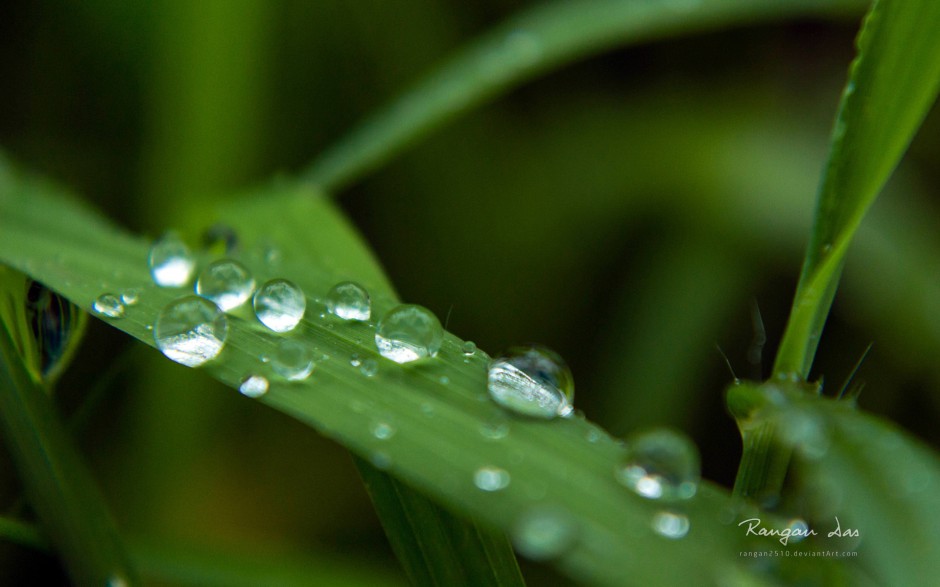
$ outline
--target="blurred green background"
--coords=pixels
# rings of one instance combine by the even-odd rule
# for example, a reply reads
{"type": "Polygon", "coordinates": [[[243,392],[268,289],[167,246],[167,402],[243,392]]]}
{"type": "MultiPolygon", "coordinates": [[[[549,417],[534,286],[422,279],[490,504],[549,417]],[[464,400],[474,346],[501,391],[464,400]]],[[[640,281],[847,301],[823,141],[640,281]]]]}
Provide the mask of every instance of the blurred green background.
{"type": "MultiPolygon", "coordinates": [[[[404,300],[429,306],[458,334],[491,353],[516,342],[541,342],[563,354],[575,373],[578,408],[619,436],[650,425],[670,424],[690,433],[701,446],[705,476],[730,487],[741,449],[735,425],[724,409],[723,388],[732,378],[715,345],[723,347],[739,377],[760,377],[762,366],[748,363],[752,301],[758,303],[768,330],[762,370],[766,376],[792,300],[831,127],[862,12],[697,34],[618,50],[553,72],[458,120],[340,195],[340,202],[373,246],[404,300]]],[[[0,12],[0,146],[14,161],[69,185],[121,225],[153,236],[172,226],[189,230],[194,243],[214,206],[255,184],[297,173],[368,113],[387,102],[465,43],[530,2],[415,0],[164,0],[153,2],[6,2],[0,12]]],[[[375,569],[376,577],[397,576],[397,567],[347,453],[309,429],[255,403],[92,320],[80,355],[59,386],[60,404],[70,412],[94,389],[106,388],[107,397],[79,438],[124,531],[159,542],[262,556],[302,554],[375,569]]],[[[940,443],[940,240],[936,235],[940,156],[940,115],[935,107],[854,247],[814,371],[833,393],[870,341],[875,345],[859,375],[868,384],[859,403],[903,424],[934,445],[940,443]]],[[[0,573],[10,585],[64,579],[43,555],[0,543],[0,573]]],[[[12,508],[19,490],[8,456],[1,454],[0,503],[12,508]]],[[[526,566],[532,584],[559,584],[549,570],[526,566]]]]}

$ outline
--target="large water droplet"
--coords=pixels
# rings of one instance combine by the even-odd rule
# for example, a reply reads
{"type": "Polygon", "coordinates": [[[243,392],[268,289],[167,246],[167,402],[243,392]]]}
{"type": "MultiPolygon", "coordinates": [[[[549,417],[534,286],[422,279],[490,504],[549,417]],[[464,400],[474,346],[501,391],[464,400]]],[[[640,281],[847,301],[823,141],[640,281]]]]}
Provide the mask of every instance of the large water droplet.
{"type": "Polygon", "coordinates": [[[255,281],[248,270],[239,262],[227,259],[213,262],[202,271],[197,281],[196,290],[197,294],[214,302],[224,313],[240,306],[250,298],[254,290],[255,281]]]}
{"type": "Polygon", "coordinates": [[[636,435],[628,441],[624,458],[616,470],[616,477],[621,483],[642,496],[651,499],[677,500],[691,498],[696,492],[700,476],[700,463],[697,448],[686,436],[667,429],[658,429],[636,435]]]}
{"type": "Polygon", "coordinates": [[[160,312],[156,320],[154,330],[154,339],[159,349],[170,359],[190,367],[196,367],[218,356],[224,345],[228,329],[226,317],[214,303],[198,296],[186,296],[170,303],[160,312]]]}
{"type": "Polygon", "coordinates": [[[328,293],[326,299],[326,304],[329,311],[340,318],[346,320],[367,321],[371,315],[371,301],[368,292],[359,284],[347,281],[336,284],[328,293]]]}
{"type": "Polygon", "coordinates": [[[106,293],[97,297],[93,303],[93,310],[100,315],[113,319],[122,318],[125,313],[125,307],[123,302],[115,294],[106,293]]]}
{"type": "Polygon", "coordinates": [[[573,411],[574,382],[571,373],[561,357],[549,349],[535,345],[521,347],[513,347],[491,361],[488,374],[488,390],[493,400],[500,405],[516,413],[534,417],[549,419],[559,416],[570,416],[573,411]]]}
{"type": "Polygon", "coordinates": [[[473,480],[476,487],[484,491],[492,492],[501,490],[509,486],[511,479],[510,474],[501,468],[489,466],[479,468],[475,471],[473,480]]]}
{"type": "Polygon", "coordinates": [[[690,523],[688,517],[679,513],[667,511],[662,511],[655,514],[650,525],[654,531],[662,536],[672,539],[678,539],[687,535],[690,528],[690,523]]]}
{"type": "Polygon", "coordinates": [[[380,321],[375,336],[376,346],[383,356],[398,363],[404,363],[435,356],[440,349],[443,339],[443,329],[437,317],[427,309],[418,305],[401,305],[389,311],[380,321]]]}
{"type": "Polygon", "coordinates": [[[276,332],[286,332],[295,328],[302,318],[306,308],[306,299],[302,290],[296,284],[284,279],[275,279],[265,283],[259,288],[254,297],[253,304],[256,315],[261,322],[270,329],[276,332]]]}
{"type": "Polygon", "coordinates": [[[298,381],[306,379],[311,374],[315,367],[312,350],[298,341],[290,340],[283,340],[279,345],[271,360],[271,368],[279,375],[290,381],[298,381]]]}
{"type": "Polygon", "coordinates": [[[239,387],[239,391],[244,395],[251,398],[256,398],[262,396],[268,391],[269,383],[267,379],[260,375],[250,375],[243,379],[239,387]]]}
{"type": "Polygon", "coordinates": [[[191,281],[195,266],[195,260],[189,249],[175,232],[167,232],[153,243],[150,250],[148,263],[150,268],[152,278],[155,284],[161,287],[181,287],[186,285],[191,281]]]}
{"type": "Polygon", "coordinates": [[[558,557],[571,547],[576,537],[576,526],[572,517],[565,511],[559,508],[539,507],[526,512],[515,522],[511,535],[513,543],[517,551],[524,556],[533,560],[546,560],[558,557]]]}

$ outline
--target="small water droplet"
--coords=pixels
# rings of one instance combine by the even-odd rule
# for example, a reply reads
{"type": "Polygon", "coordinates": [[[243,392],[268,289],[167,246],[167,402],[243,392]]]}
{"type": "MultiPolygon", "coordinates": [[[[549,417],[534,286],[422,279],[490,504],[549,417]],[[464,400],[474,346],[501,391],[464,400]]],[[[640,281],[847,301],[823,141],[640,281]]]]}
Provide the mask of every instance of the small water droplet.
{"type": "Polygon", "coordinates": [[[484,466],[476,470],[473,477],[474,485],[478,488],[484,491],[491,492],[502,490],[509,486],[511,479],[510,474],[506,471],[500,468],[491,466],[484,466]]]}
{"type": "Polygon", "coordinates": [[[375,376],[378,370],[378,364],[376,360],[372,359],[367,359],[362,362],[362,364],[359,371],[366,377],[371,377],[375,376]]]}
{"type": "Polygon", "coordinates": [[[377,439],[382,441],[391,439],[397,432],[394,426],[387,422],[383,421],[377,421],[372,423],[370,430],[373,436],[377,439]]]}
{"type": "Polygon", "coordinates": [[[439,377],[439,382],[444,385],[448,385],[450,382],[449,376],[443,375],[439,377]]]}
{"type": "Polygon", "coordinates": [[[433,417],[435,411],[433,405],[426,403],[422,403],[420,408],[423,414],[428,417],[433,417]]]}
{"type": "Polygon", "coordinates": [[[128,306],[136,305],[139,300],[139,290],[132,288],[123,291],[121,295],[121,299],[124,304],[128,306]]]}
{"type": "Polygon", "coordinates": [[[472,341],[466,341],[462,344],[461,349],[464,355],[468,356],[472,356],[476,353],[477,348],[476,344],[472,341]]]}
{"type": "Polygon", "coordinates": [[[361,359],[357,353],[353,353],[350,357],[350,365],[353,367],[358,367],[362,364],[362,360],[361,359]]]}
{"type": "Polygon", "coordinates": [[[678,539],[682,538],[688,534],[690,527],[690,523],[688,517],[679,513],[667,511],[656,512],[653,518],[651,524],[652,529],[658,534],[667,538],[674,539],[678,539]]]}
{"type": "Polygon", "coordinates": [[[281,262],[282,258],[282,254],[279,248],[272,244],[269,244],[264,248],[263,255],[265,262],[269,265],[277,265],[281,262]]]}
{"type": "Polygon", "coordinates": [[[437,317],[423,306],[406,304],[398,306],[390,311],[380,320],[375,336],[376,346],[383,356],[398,363],[406,363],[438,355],[443,339],[443,329],[437,317]]]}
{"type": "Polygon", "coordinates": [[[195,268],[196,262],[189,249],[176,232],[167,232],[153,243],[150,250],[148,262],[152,278],[155,284],[161,287],[183,287],[191,281],[195,268]]]}
{"type": "Polygon", "coordinates": [[[275,279],[267,282],[258,289],[254,296],[253,305],[256,316],[265,326],[276,332],[287,332],[296,327],[303,317],[306,309],[306,299],[302,290],[296,284],[284,279],[275,279]]]}
{"type": "Polygon", "coordinates": [[[491,361],[488,373],[488,390],[491,398],[498,404],[516,413],[539,418],[549,419],[559,416],[566,417],[571,415],[573,411],[574,382],[569,369],[560,356],[547,348],[536,345],[521,347],[513,347],[491,361]]]}
{"type": "Polygon", "coordinates": [[[375,451],[370,454],[370,461],[373,466],[381,470],[388,470],[393,465],[393,460],[390,455],[383,451],[375,451]]]}
{"type": "Polygon", "coordinates": [[[700,463],[697,448],[686,436],[667,429],[657,429],[636,435],[628,441],[624,458],[616,470],[616,477],[618,481],[642,496],[651,499],[677,500],[691,498],[696,493],[700,475],[700,463]]]}
{"type": "Polygon", "coordinates": [[[585,439],[590,443],[594,443],[598,442],[601,438],[601,433],[597,430],[593,428],[589,428],[585,434],[585,439]]]}
{"type": "Polygon", "coordinates": [[[262,396],[268,391],[269,383],[267,379],[260,375],[249,375],[242,380],[239,387],[239,391],[244,395],[251,398],[256,398],[262,396]]]}
{"type": "Polygon", "coordinates": [[[197,294],[214,302],[224,313],[242,305],[251,297],[255,287],[255,281],[248,270],[239,262],[227,259],[213,262],[202,271],[197,281],[196,288],[197,294]]]}
{"type": "Polygon", "coordinates": [[[239,248],[239,240],[237,234],[234,229],[229,226],[222,224],[215,224],[207,229],[203,234],[203,243],[206,250],[211,253],[216,253],[220,255],[232,255],[236,254],[239,248]]]}
{"type": "Polygon", "coordinates": [[[800,518],[795,518],[788,523],[787,528],[789,531],[789,535],[788,544],[802,542],[807,536],[810,529],[808,523],[804,520],[800,518]]]}
{"type": "Polygon", "coordinates": [[[156,320],[154,330],[154,339],[159,349],[170,359],[190,367],[195,367],[203,364],[219,355],[224,345],[228,329],[226,317],[213,302],[197,296],[187,296],[169,303],[159,314],[156,320]]]}
{"type": "Polygon", "coordinates": [[[551,507],[537,507],[522,514],[514,523],[511,535],[514,546],[519,553],[532,560],[549,560],[559,556],[570,549],[576,538],[576,527],[574,519],[563,509],[551,507]]]}
{"type": "Polygon", "coordinates": [[[290,381],[300,381],[309,377],[315,367],[311,349],[298,341],[290,340],[283,340],[279,344],[271,360],[271,368],[279,375],[290,381]]]}
{"type": "Polygon", "coordinates": [[[114,294],[106,293],[97,297],[93,303],[93,310],[100,315],[109,318],[115,319],[122,318],[125,313],[125,307],[121,300],[114,294]]]}
{"type": "Polygon", "coordinates": [[[496,420],[487,422],[480,426],[479,431],[481,435],[488,440],[500,440],[504,438],[508,435],[510,428],[509,423],[504,420],[496,420]]]}
{"type": "Polygon", "coordinates": [[[328,309],[331,313],[344,320],[367,321],[371,315],[371,301],[368,292],[359,284],[347,281],[336,284],[327,294],[326,303],[328,309]]]}

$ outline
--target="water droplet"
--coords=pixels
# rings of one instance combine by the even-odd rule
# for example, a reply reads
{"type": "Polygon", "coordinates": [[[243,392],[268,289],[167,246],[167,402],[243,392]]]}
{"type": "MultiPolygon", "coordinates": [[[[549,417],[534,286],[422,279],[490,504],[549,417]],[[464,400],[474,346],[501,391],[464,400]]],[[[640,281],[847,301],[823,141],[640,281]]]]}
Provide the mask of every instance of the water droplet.
{"type": "Polygon", "coordinates": [[[271,368],[279,375],[290,381],[299,381],[308,378],[314,369],[315,364],[312,358],[312,350],[298,341],[290,340],[282,340],[271,359],[271,368]]]}
{"type": "Polygon", "coordinates": [[[396,430],[394,426],[387,422],[383,421],[377,421],[372,423],[370,430],[374,437],[379,440],[389,440],[396,434],[396,430]]]}
{"type": "Polygon", "coordinates": [[[383,451],[375,451],[370,454],[370,461],[373,466],[381,470],[388,470],[393,465],[393,460],[390,455],[383,451]]]}
{"type": "Polygon", "coordinates": [[[203,235],[203,243],[205,247],[210,253],[214,253],[228,255],[233,255],[239,250],[239,240],[237,234],[234,229],[229,226],[222,224],[216,224],[206,229],[203,235]]]}
{"type": "Polygon", "coordinates": [[[557,508],[539,507],[526,512],[514,523],[511,535],[514,546],[519,553],[532,560],[547,560],[555,558],[568,550],[574,542],[576,537],[576,526],[572,517],[564,510],[557,508]]]}
{"type": "Polygon", "coordinates": [[[521,347],[513,347],[491,361],[488,374],[488,388],[491,398],[498,404],[516,413],[534,417],[549,419],[559,416],[570,416],[573,411],[574,382],[569,369],[561,357],[549,349],[535,345],[521,347]]]}
{"type": "Polygon", "coordinates": [[[93,310],[100,315],[114,319],[122,318],[125,313],[125,308],[124,304],[116,295],[107,293],[97,297],[93,303],[93,310]]]}
{"type": "Polygon", "coordinates": [[[263,255],[265,262],[269,265],[278,265],[282,259],[282,254],[280,250],[274,244],[269,244],[264,248],[263,255]]]}
{"type": "Polygon", "coordinates": [[[362,364],[362,360],[361,359],[357,353],[353,353],[350,357],[350,365],[353,367],[358,367],[362,364]]]}
{"type": "Polygon", "coordinates": [[[691,498],[696,493],[700,475],[700,464],[697,448],[686,436],[667,429],[658,429],[636,435],[629,440],[626,447],[626,455],[616,470],[616,476],[619,482],[646,498],[672,500],[691,498]]]}
{"type": "Polygon", "coordinates": [[[197,296],[186,296],[170,303],[160,312],[156,320],[154,330],[154,339],[159,349],[170,359],[190,367],[196,367],[218,356],[224,345],[228,329],[226,317],[213,302],[197,296]]]}
{"type": "Polygon", "coordinates": [[[212,263],[201,272],[196,285],[197,294],[214,302],[224,313],[245,303],[251,296],[255,287],[255,281],[248,270],[242,264],[232,260],[222,260],[212,263]]]}
{"type": "Polygon", "coordinates": [[[183,287],[191,281],[195,268],[195,260],[189,249],[175,232],[168,232],[154,242],[150,250],[148,262],[152,278],[155,284],[161,287],[183,287]]]}
{"type": "Polygon", "coordinates": [[[276,332],[286,332],[295,328],[302,318],[306,309],[306,299],[302,290],[296,284],[284,279],[274,279],[263,284],[256,292],[253,302],[254,310],[259,320],[267,327],[276,332]]]}
{"type": "Polygon", "coordinates": [[[439,377],[439,382],[444,385],[448,385],[450,382],[449,376],[443,375],[439,377]]]}
{"type": "Polygon", "coordinates": [[[333,314],[344,320],[367,321],[371,315],[371,302],[369,294],[363,287],[356,283],[347,281],[336,284],[327,294],[326,303],[328,310],[333,314]]]}
{"type": "Polygon", "coordinates": [[[367,359],[362,362],[362,364],[359,371],[365,376],[368,377],[372,377],[377,374],[378,368],[378,364],[376,360],[372,359],[367,359]]]}
{"type": "Polygon", "coordinates": [[[599,441],[602,437],[600,432],[593,428],[589,428],[585,434],[585,439],[590,443],[595,443],[599,441]]]}
{"type": "Polygon", "coordinates": [[[139,300],[139,290],[131,288],[124,291],[121,295],[121,300],[125,305],[129,306],[136,305],[139,300]]]}
{"type": "Polygon", "coordinates": [[[797,543],[803,541],[808,535],[810,529],[808,523],[804,520],[800,518],[792,519],[787,526],[790,533],[788,543],[797,543]]]}
{"type": "Polygon", "coordinates": [[[487,422],[480,426],[479,431],[481,435],[488,440],[500,440],[504,438],[508,435],[510,428],[509,423],[504,420],[496,420],[487,422]]]}
{"type": "Polygon", "coordinates": [[[476,487],[484,491],[493,492],[501,490],[509,486],[511,478],[509,473],[501,468],[489,466],[479,468],[475,471],[473,479],[476,487]]]}
{"type": "Polygon", "coordinates": [[[468,356],[472,356],[476,353],[477,348],[476,344],[472,341],[465,341],[462,345],[461,349],[464,355],[468,356]]]}
{"type": "Polygon", "coordinates": [[[690,527],[690,523],[688,517],[679,513],[667,511],[662,511],[655,514],[652,520],[651,527],[658,534],[667,538],[674,539],[678,539],[682,538],[688,534],[690,527]]]}
{"type": "Polygon", "coordinates": [[[262,396],[268,391],[269,383],[265,377],[258,375],[251,375],[244,378],[241,382],[238,390],[244,395],[251,398],[256,398],[262,396]]]}
{"type": "Polygon", "coordinates": [[[399,305],[390,311],[380,320],[375,336],[376,346],[383,356],[398,363],[404,363],[435,356],[440,349],[443,339],[443,329],[437,317],[421,305],[399,305]]]}

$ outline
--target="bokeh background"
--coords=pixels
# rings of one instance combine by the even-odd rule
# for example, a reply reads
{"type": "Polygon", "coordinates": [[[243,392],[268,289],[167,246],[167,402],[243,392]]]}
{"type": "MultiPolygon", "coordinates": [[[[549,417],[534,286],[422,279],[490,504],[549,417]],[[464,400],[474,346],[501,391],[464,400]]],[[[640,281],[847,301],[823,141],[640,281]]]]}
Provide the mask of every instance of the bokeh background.
{"type": "MultiPolygon", "coordinates": [[[[716,346],[721,346],[739,377],[766,377],[787,315],[811,221],[813,200],[862,10],[685,36],[624,48],[552,72],[459,119],[336,196],[378,255],[404,300],[429,306],[457,333],[491,353],[518,342],[542,342],[564,355],[575,373],[578,407],[617,436],[651,425],[672,425],[689,433],[701,446],[705,476],[730,487],[741,451],[736,428],[724,409],[723,390],[732,377],[716,346]],[[749,361],[755,301],[769,337],[761,365],[749,361]]],[[[149,236],[177,226],[197,238],[211,207],[273,177],[295,175],[370,112],[389,101],[458,48],[530,2],[519,0],[446,1],[442,0],[169,0],[134,2],[45,0],[2,4],[0,17],[0,146],[15,162],[67,184],[116,222],[149,236]]],[[[260,557],[313,556],[394,576],[398,570],[348,454],[339,446],[92,320],[82,350],[57,392],[64,411],[72,412],[92,391],[104,389],[106,398],[77,435],[124,531],[148,540],[260,557]]],[[[862,407],[889,416],[935,446],[940,442],[940,243],[936,229],[940,160],[940,113],[934,108],[853,249],[814,370],[829,394],[837,390],[869,343],[875,346],[860,370],[862,407]]],[[[0,543],[0,584],[65,581],[50,558],[0,543]]],[[[20,490],[5,451],[0,454],[0,506],[13,508],[20,490]]],[[[548,569],[525,565],[531,584],[564,584],[548,569]]]]}

